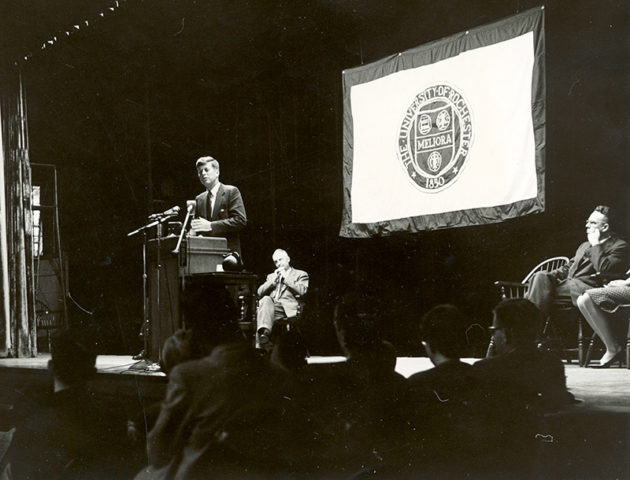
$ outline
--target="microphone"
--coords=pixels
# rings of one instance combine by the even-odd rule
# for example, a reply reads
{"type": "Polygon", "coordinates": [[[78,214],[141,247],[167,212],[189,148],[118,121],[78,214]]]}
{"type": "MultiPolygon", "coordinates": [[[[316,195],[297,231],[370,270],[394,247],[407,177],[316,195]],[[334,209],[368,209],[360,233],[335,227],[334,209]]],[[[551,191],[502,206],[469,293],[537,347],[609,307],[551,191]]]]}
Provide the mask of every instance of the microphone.
{"type": "Polygon", "coordinates": [[[195,216],[196,205],[196,201],[194,200],[187,200],[186,202],[187,214],[193,217],[195,216]]]}
{"type": "Polygon", "coordinates": [[[155,220],[160,218],[174,216],[178,215],[181,209],[179,206],[175,206],[163,212],[155,214],[149,215],[149,219],[151,220],[155,220]]]}

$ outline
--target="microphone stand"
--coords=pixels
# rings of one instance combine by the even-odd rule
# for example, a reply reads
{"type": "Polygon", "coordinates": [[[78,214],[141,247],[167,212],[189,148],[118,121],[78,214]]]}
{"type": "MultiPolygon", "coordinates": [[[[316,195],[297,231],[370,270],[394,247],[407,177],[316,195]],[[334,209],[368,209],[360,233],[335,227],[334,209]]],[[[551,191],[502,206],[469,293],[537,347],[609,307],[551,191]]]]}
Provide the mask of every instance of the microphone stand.
{"type": "MultiPolygon", "coordinates": [[[[179,258],[179,254],[184,236],[186,233],[186,228],[190,219],[194,216],[194,202],[188,206],[186,214],[180,233],[178,241],[175,248],[171,253],[178,256],[178,265],[181,265],[181,261],[179,258]]],[[[181,275],[180,282],[180,287],[182,293],[185,289],[185,275],[181,275]]]]}
{"type": "MultiPolygon", "coordinates": [[[[144,365],[147,370],[159,370],[159,365],[150,361],[147,357],[149,349],[149,337],[151,334],[151,325],[148,306],[149,301],[148,296],[147,282],[148,278],[147,257],[147,231],[157,225],[157,249],[156,268],[157,272],[156,285],[156,306],[158,314],[160,314],[160,281],[161,271],[160,242],[162,235],[162,226],[163,222],[172,217],[177,215],[177,213],[171,213],[173,214],[161,215],[156,219],[145,225],[127,234],[127,237],[133,237],[139,233],[143,233],[143,246],[142,250],[143,266],[142,280],[143,288],[143,323],[141,328],[141,332],[143,336],[143,348],[142,355],[144,358],[139,362],[144,362],[144,365]]],[[[158,352],[159,357],[162,352],[158,352]]]]}
{"type": "Polygon", "coordinates": [[[178,254],[180,250],[181,245],[186,229],[187,225],[189,221],[192,216],[192,211],[189,209],[187,209],[186,217],[185,218],[179,237],[178,241],[175,248],[172,252],[174,254],[178,254]]]}

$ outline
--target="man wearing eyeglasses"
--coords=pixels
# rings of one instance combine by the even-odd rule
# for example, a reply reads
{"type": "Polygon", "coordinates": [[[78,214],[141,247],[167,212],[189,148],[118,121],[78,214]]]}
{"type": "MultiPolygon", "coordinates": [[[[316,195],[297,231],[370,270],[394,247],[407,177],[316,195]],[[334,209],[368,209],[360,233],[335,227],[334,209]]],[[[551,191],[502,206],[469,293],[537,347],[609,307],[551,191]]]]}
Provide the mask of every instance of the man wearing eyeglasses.
{"type": "Polygon", "coordinates": [[[558,299],[569,301],[576,307],[577,297],[590,288],[601,286],[601,278],[608,278],[623,274],[627,267],[627,242],[620,238],[611,230],[612,218],[612,211],[610,207],[601,205],[595,208],[588,218],[585,225],[587,240],[581,244],[568,265],[550,272],[539,272],[534,275],[530,282],[528,291],[525,296],[541,310],[545,318],[548,316],[553,300],[558,299]]]}
{"type": "Polygon", "coordinates": [[[539,441],[535,439],[536,434],[545,432],[544,416],[574,402],[574,397],[566,388],[564,365],[560,359],[551,353],[538,350],[536,341],[541,312],[529,301],[521,298],[503,299],[493,310],[493,322],[491,327],[496,353],[493,357],[480,360],[473,364],[470,375],[478,382],[476,391],[481,392],[478,408],[487,413],[483,426],[486,437],[482,459],[492,470],[492,474],[499,474],[505,478],[535,478],[534,468],[539,458],[539,441]]]}
{"type": "Polygon", "coordinates": [[[552,354],[539,351],[536,345],[537,329],[535,325],[540,321],[540,311],[530,302],[524,299],[503,299],[493,310],[493,323],[490,329],[495,343],[496,353],[494,357],[481,360],[473,365],[473,377],[489,382],[485,388],[490,389],[495,396],[505,397],[501,402],[521,402],[524,410],[528,404],[530,409],[537,409],[537,411],[552,411],[573,401],[573,396],[567,391],[563,364],[561,360],[552,354]]]}

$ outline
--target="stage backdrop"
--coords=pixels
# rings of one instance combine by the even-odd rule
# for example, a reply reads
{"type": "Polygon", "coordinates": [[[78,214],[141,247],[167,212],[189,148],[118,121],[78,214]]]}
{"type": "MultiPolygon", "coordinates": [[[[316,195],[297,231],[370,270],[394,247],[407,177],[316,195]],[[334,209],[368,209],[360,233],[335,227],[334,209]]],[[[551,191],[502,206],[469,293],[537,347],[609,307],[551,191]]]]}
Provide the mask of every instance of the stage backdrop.
{"type": "Polygon", "coordinates": [[[340,236],[360,237],[492,223],[544,210],[545,85],[544,66],[544,17],[542,8],[537,8],[490,25],[477,28],[359,67],[343,71],[344,103],[344,208],[340,236]]]}

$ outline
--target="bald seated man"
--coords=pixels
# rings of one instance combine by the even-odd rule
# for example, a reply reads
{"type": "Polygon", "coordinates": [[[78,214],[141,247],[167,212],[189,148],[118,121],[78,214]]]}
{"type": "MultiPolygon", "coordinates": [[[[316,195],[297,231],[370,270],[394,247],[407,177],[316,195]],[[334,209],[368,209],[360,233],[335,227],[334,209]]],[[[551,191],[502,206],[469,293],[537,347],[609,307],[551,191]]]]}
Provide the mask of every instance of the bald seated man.
{"type": "Polygon", "coordinates": [[[271,330],[275,321],[281,318],[295,316],[298,309],[298,301],[297,296],[302,296],[307,292],[309,284],[309,276],[307,272],[293,268],[290,264],[291,259],[286,251],[282,249],[276,249],[271,257],[276,267],[275,271],[267,275],[266,281],[258,289],[259,302],[257,312],[257,326],[258,344],[263,345],[269,342],[271,330]]]}

